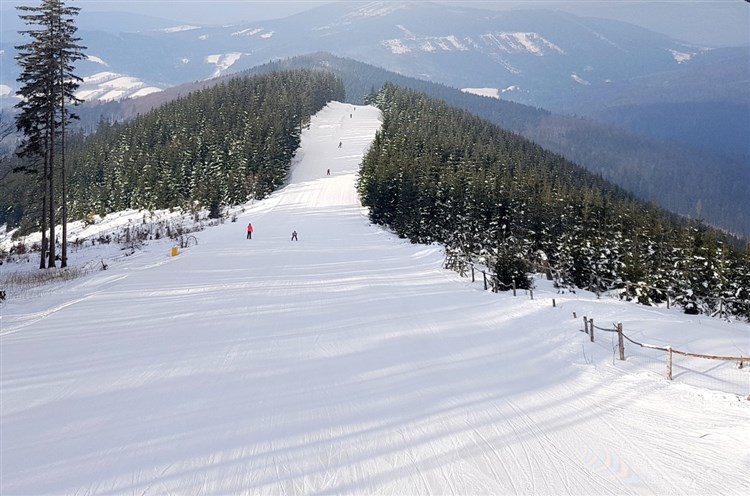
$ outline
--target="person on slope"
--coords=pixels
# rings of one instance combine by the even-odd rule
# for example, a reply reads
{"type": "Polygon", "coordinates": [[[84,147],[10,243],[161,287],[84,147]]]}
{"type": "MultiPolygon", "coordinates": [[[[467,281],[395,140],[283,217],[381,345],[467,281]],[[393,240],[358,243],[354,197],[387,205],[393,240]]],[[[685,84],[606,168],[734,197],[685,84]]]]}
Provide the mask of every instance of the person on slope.
{"type": "Polygon", "coordinates": [[[291,241],[298,241],[297,235],[297,231],[295,229],[292,233],[291,237],[291,241]]]}
{"type": "Polygon", "coordinates": [[[248,223],[247,228],[247,235],[246,239],[252,239],[252,235],[253,229],[252,223],[248,223]]]}

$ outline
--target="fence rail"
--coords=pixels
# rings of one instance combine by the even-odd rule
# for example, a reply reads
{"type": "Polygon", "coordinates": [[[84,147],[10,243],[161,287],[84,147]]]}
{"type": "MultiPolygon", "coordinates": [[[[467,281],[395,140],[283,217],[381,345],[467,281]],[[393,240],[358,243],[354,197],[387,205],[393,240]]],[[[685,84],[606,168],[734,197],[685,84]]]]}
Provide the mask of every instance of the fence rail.
{"type": "MultiPolygon", "coordinates": [[[[639,342],[625,334],[622,323],[613,324],[611,329],[594,325],[594,320],[583,316],[583,331],[588,335],[591,342],[595,340],[595,330],[602,332],[617,333],[617,349],[620,360],[625,360],[625,340],[639,347],[666,352],[666,378],[671,381],[673,377],[673,355],[678,355],[705,360],[716,360],[726,362],[737,362],[737,369],[744,369],[745,363],[750,362],[750,356],[728,356],[708,355],[673,349],[671,346],[658,346],[651,344],[639,342]]],[[[483,266],[456,253],[447,253],[443,267],[457,272],[463,277],[471,277],[471,282],[476,282],[477,274],[481,274],[485,290],[491,289],[495,293],[499,291],[501,287],[514,290],[512,295],[516,296],[516,290],[515,285],[502,284],[496,275],[483,266]]],[[[650,286],[633,284],[620,281],[608,281],[612,283],[623,284],[628,292],[628,286],[636,286],[649,289],[658,289],[650,286]]],[[[722,305],[729,299],[723,298],[713,298],[722,305]]],[[[747,385],[739,386],[750,392],[750,379],[747,385]]],[[[548,267],[548,276],[556,272],[552,267],[548,267]]],[[[533,290],[528,290],[533,301],[534,297],[533,290]]],[[[667,307],[669,307],[669,296],[667,296],[667,307]]],[[[553,297],[551,305],[555,306],[555,301],[553,297]]],[[[745,300],[737,300],[737,302],[745,303],[745,300]]],[[[749,393],[746,400],[750,400],[749,393]]],[[[736,383],[733,387],[737,387],[736,383]]]]}
{"type": "MultiPolygon", "coordinates": [[[[591,343],[595,341],[595,330],[605,332],[614,333],[618,333],[618,344],[619,360],[625,360],[625,353],[624,340],[640,347],[666,352],[666,376],[667,380],[673,380],[673,354],[699,359],[737,362],[737,369],[743,369],[746,362],[750,361],[750,356],[723,356],[702,354],[673,349],[671,346],[659,346],[637,341],[628,336],[624,333],[622,323],[613,324],[613,328],[605,328],[595,325],[593,320],[583,316],[584,327],[583,332],[589,335],[591,343]]],[[[750,393],[746,398],[750,401],[750,393]]]]}
{"type": "MultiPolygon", "coordinates": [[[[472,261],[459,256],[455,254],[447,254],[443,266],[445,269],[453,270],[463,277],[470,277],[472,282],[476,282],[477,277],[476,273],[481,273],[485,291],[489,289],[496,293],[503,289],[513,291],[513,296],[517,296],[517,289],[515,281],[510,285],[501,282],[498,276],[487,269],[486,267],[476,264],[472,261]]],[[[530,299],[534,299],[533,289],[523,290],[528,292],[530,299]]]]}

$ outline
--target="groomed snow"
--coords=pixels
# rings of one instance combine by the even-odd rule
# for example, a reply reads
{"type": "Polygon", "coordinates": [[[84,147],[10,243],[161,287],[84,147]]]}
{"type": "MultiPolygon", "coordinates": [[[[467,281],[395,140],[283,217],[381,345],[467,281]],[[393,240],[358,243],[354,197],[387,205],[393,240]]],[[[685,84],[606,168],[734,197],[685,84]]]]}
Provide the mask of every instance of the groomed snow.
{"type": "Polygon", "coordinates": [[[611,336],[600,332],[594,344],[580,331],[582,314],[594,317],[601,327],[620,320],[638,339],[709,354],[749,354],[750,326],[576,293],[558,294],[542,279],[534,295],[494,294],[443,268],[441,247],[412,244],[369,222],[353,188],[359,163],[381,122],[377,109],[332,103],[313,118],[303,137],[288,185],[264,201],[248,204],[239,219],[195,234],[199,243],[171,258],[169,241],[150,242],[138,253],[109,264],[110,268],[43,293],[43,297],[10,299],[0,306],[0,458],[0,494],[604,494],[750,494],[750,404],[730,389],[749,385],[747,370],[712,361],[697,373],[676,367],[677,375],[720,378],[711,388],[663,379],[663,361],[656,372],[641,365],[639,351],[627,346],[628,361],[615,360],[611,336]],[[252,241],[244,238],[248,221],[256,227],[252,241]],[[292,230],[299,232],[299,242],[289,241],[292,230]]]}

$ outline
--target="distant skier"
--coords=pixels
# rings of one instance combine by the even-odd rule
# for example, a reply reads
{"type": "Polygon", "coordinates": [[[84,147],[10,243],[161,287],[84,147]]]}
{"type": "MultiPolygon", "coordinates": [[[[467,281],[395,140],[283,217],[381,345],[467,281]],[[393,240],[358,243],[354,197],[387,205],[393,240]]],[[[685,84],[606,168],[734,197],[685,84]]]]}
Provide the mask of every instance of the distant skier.
{"type": "Polygon", "coordinates": [[[298,241],[297,235],[297,231],[295,229],[292,233],[291,237],[291,241],[298,241]]]}
{"type": "Polygon", "coordinates": [[[338,145],[338,148],[341,148],[342,146],[342,142],[340,141],[338,145]]]}
{"type": "Polygon", "coordinates": [[[246,239],[252,239],[252,235],[253,229],[252,223],[248,223],[247,228],[247,235],[246,239]]]}
{"type": "Polygon", "coordinates": [[[330,169],[327,169],[327,175],[330,176],[330,169]]]}

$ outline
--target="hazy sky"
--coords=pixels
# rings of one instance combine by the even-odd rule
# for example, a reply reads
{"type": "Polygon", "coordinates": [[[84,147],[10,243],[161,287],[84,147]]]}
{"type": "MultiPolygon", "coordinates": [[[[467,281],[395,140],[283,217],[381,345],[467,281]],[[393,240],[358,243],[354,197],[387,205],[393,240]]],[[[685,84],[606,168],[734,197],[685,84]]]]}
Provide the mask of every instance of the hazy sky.
{"type": "MultiPolygon", "coordinates": [[[[509,0],[455,0],[437,2],[497,10],[513,8],[555,8],[568,11],[577,15],[612,18],[632,23],[687,41],[717,45],[750,44],[750,3],[743,0],[509,0]]],[[[87,10],[124,11],[161,17],[181,22],[222,25],[244,21],[258,21],[288,16],[323,4],[335,2],[316,0],[278,0],[272,1],[250,0],[67,0],[67,4],[87,10]]],[[[4,8],[17,4],[35,5],[39,0],[0,0],[4,8]]],[[[342,0],[348,3],[367,3],[371,0],[342,0]]]]}

